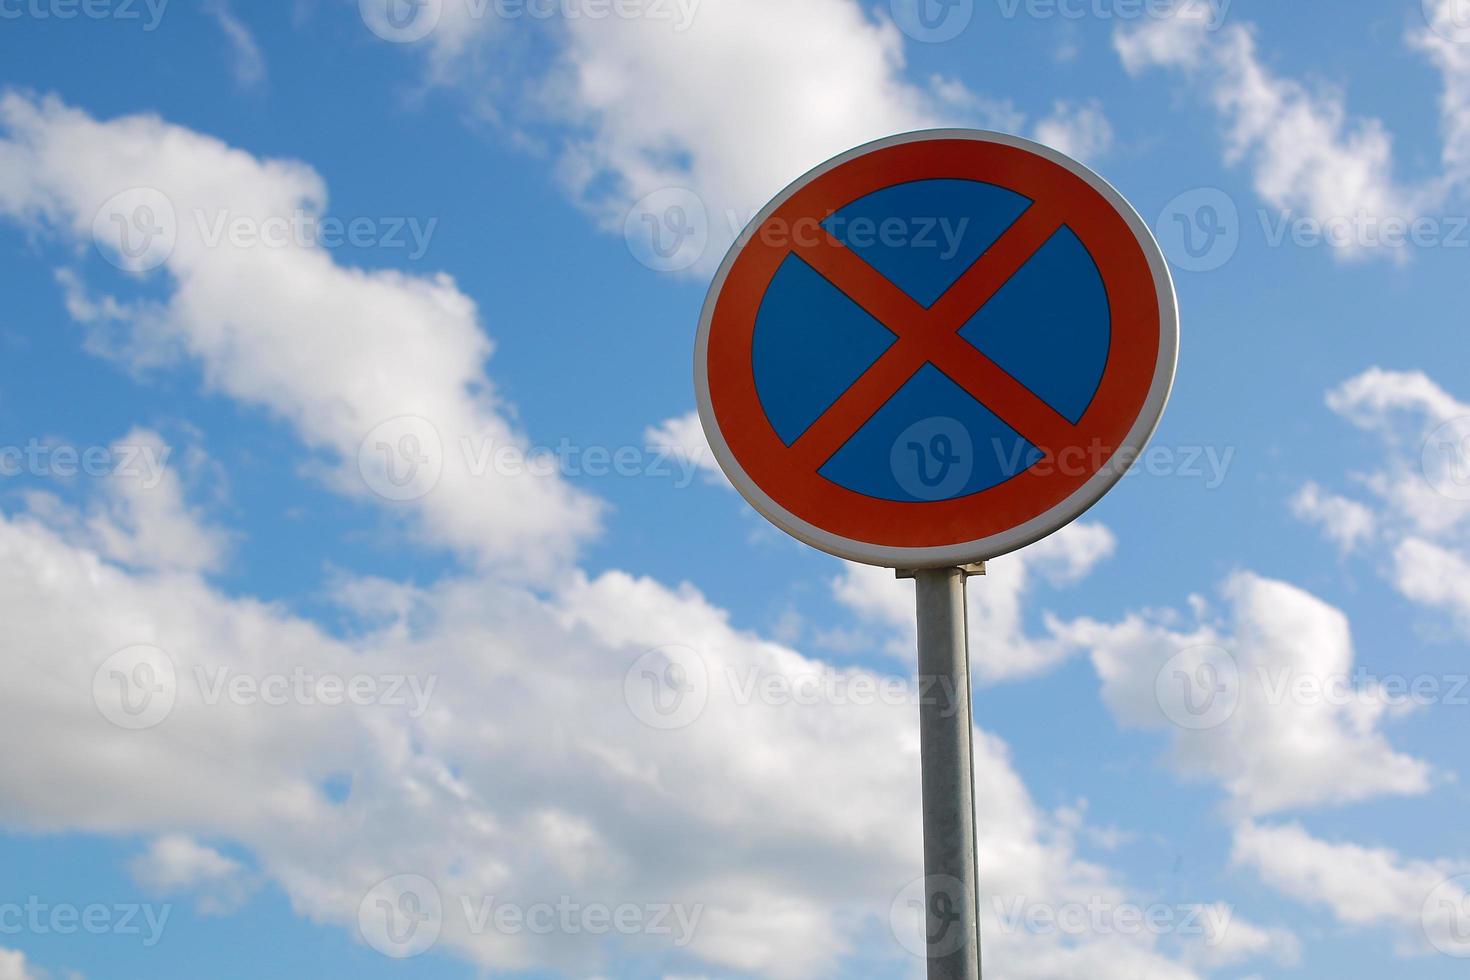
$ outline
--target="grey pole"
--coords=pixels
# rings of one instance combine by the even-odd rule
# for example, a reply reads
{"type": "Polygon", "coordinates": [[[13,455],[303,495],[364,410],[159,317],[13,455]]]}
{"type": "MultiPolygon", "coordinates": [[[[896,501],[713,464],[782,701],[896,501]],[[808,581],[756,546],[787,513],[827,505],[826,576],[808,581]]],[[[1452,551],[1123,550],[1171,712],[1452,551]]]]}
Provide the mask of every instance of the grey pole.
{"type": "Polygon", "coordinates": [[[978,914],[978,870],[973,785],[972,715],[967,641],[966,580],[971,574],[984,574],[984,565],[905,572],[916,580],[918,631],[918,672],[923,686],[920,710],[926,901],[925,919],[929,980],[981,980],[981,953],[978,914]]]}

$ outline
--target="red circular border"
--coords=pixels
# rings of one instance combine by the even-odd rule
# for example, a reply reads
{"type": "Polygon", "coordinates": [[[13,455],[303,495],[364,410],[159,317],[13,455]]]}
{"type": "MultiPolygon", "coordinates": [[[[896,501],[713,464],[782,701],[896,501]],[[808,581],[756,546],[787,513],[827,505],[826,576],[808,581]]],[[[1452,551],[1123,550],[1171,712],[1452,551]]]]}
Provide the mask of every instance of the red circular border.
{"type": "Polygon", "coordinates": [[[1066,500],[1111,460],[1145,406],[1158,364],[1161,316],[1156,285],[1147,257],[1124,216],[1080,176],[1038,154],[999,143],[943,138],[882,147],[846,162],[795,191],[759,228],[746,231],[748,240],[731,266],[712,312],[706,365],[711,405],[723,438],[748,477],[770,498],[793,515],[831,534],[884,547],[923,548],[950,546],[990,537],[1030,521],[1066,500]],[[840,486],[814,472],[797,472],[787,461],[790,451],[775,432],[760,403],[753,377],[752,350],[757,311],[778,267],[792,251],[778,230],[825,218],[855,200],[886,187],[921,179],[971,179],[1005,187],[1058,212],[1097,263],[1108,296],[1111,318],[1110,346],[1103,376],[1091,404],[1074,429],[1075,443],[1068,447],[1044,447],[1048,459],[996,486],[966,497],[934,502],[897,502],[870,497],[840,486]],[[1080,447],[1085,465],[1058,466],[1057,453],[1080,447]]]}

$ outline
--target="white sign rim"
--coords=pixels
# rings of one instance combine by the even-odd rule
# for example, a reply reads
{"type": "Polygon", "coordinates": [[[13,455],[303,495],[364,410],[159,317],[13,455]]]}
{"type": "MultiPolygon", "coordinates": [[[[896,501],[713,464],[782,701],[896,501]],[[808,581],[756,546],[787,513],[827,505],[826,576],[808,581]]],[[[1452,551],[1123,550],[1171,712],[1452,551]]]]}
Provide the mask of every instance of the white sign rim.
{"type": "Polygon", "coordinates": [[[996,558],[1047,537],[1079,518],[1114,487],[1148,443],[1161,419],[1176,376],[1179,339],[1179,320],[1177,298],[1169,265],[1149,226],[1127,200],[1110,183],[1083,164],[1046,145],[1010,134],[968,129],[930,129],[891,136],[856,147],[811,170],[776,196],[747,226],[728,251],[710,287],[701,314],[695,348],[695,380],[698,414],[715,458],[736,489],[762,516],[798,540],[837,557],[872,565],[900,569],[952,567],[996,558]],[[1160,317],[1159,355],[1149,394],[1134,424],[1111,460],[1064,500],[1022,524],[980,539],[951,545],[920,548],[880,545],[834,534],[797,517],[767,495],[746,473],[724,439],[713,409],[707,369],[709,336],[715,307],[730,272],[750,234],[802,188],[850,160],[887,147],[942,139],[959,139],[1000,144],[1035,153],[1071,171],[1099,192],[1122,216],[1144,252],[1156,286],[1160,317]]]}

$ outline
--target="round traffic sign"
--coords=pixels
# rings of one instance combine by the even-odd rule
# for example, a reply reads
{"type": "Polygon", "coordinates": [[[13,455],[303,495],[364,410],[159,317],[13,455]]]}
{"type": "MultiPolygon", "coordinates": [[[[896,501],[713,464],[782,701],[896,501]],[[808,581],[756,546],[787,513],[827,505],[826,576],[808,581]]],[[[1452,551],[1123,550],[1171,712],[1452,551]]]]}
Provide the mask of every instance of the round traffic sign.
{"type": "Polygon", "coordinates": [[[1117,483],[1153,433],[1172,387],[1178,346],[1178,308],[1166,261],[1146,224],[1120,194],[1092,171],[1051,148],[1018,137],[968,130],[935,130],[891,137],[850,151],[817,168],[783,191],[745,229],[718,271],[704,307],[697,340],[695,372],[699,414],[716,458],[737,489],[764,516],[801,541],[844,558],[895,568],[939,567],[986,560],[1036,541],[1074,520],[1117,483]]]}

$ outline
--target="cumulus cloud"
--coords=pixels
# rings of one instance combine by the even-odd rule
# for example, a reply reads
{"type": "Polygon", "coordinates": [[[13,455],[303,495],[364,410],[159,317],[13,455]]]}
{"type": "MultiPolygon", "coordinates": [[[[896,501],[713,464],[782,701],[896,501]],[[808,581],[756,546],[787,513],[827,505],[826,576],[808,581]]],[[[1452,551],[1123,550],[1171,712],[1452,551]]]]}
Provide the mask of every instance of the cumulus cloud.
{"type": "Polygon", "coordinates": [[[1381,467],[1358,476],[1378,500],[1383,519],[1421,535],[1453,535],[1470,522],[1470,510],[1460,498],[1470,482],[1464,471],[1467,459],[1456,422],[1470,417],[1470,407],[1449,393],[1425,373],[1372,368],[1348,380],[1327,394],[1326,403],[1334,412],[1358,428],[1379,438],[1383,459],[1381,467]]]}
{"type": "Polygon", "coordinates": [[[1293,514],[1300,519],[1314,524],[1345,553],[1351,553],[1372,538],[1377,523],[1372,509],[1357,501],[1328,492],[1315,483],[1308,482],[1290,501],[1293,514]]]}
{"type": "Polygon", "coordinates": [[[1084,162],[1094,162],[1112,147],[1114,136],[1113,129],[1105,114],[1099,101],[1093,100],[1079,105],[1061,101],[1057,102],[1051,114],[1037,123],[1034,134],[1036,139],[1084,162]]]}
{"type": "Polygon", "coordinates": [[[1393,750],[1380,727],[1394,712],[1390,700],[1373,680],[1358,675],[1348,621],[1342,611],[1287,583],[1243,573],[1231,578],[1224,591],[1232,613],[1224,623],[1200,615],[1195,625],[1179,624],[1180,617],[1132,614],[1116,624],[1081,620],[1066,625],[1064,637],[1089,651],[1101,679],[1104,701],[1124,725],[1170,732],[1172,762],[1183,774],[1219,781],[1237,811],[1254,814],[1297,808],[1350,803],[1385,794],[1422,794],[1430,787],[1431,769],[1425,762],[1393,750]]]}
{"type": "MultiPolygon", "coordinates": [[[[431,80],[466,85],[476,94],[476,105],[498,119],[508,116],[554,154],[563,184],[607,230],[620,234],[646,216],[658,224],[677,193],[682,223],[695,238],[686,267],[696,274],[710,273],[746,223],[766,201],[806,171],[841,152],[880,137],[942,125],[966,125],[1026,132],[1028,118],[1007,101],[975,93],[957,80],[935,76],[922,85],[907,78],[903,35],[891,20],[852,0],[701,0],[684,16],[677,5],[645,0],[638,9],[667,11],[668,16],[560,17],[551,30],[556,52],[554,67],[530,84],[536,119],[516,116],[510,80],[488,78],[472,55],[487,48],[516,66],[518,74],[532,71],[518,56],[518,34],[493,18],[462,17],[456,7],[467,0],[445,0],[445,18],[427,43],[431,80]],[[554,132],[543,125],[548,117],[560,124],[554,132]]],[[[1111,128],[1097,104],[1061,105],[1035,131],[1091,156],[1102,152],[1111,141],[1111,128]]]]}
{"type": "Polygon", "coordinates": [[[108,447],[110,465],[100,484],[101,492],[81,508],[68,507],[47,491],[35,491],[28,495],[30,510],[46,514],[53,526],[65,528],[72,540],[83,543],[111,559],[133,568],[156,571],[217,571],[227,558],[232,536],[207,522],[201,510],[185,501],[185,479],[191,479],[207,464],[202,449],[176,455],[157,432],[137,427],[108,447]]]}
{"type": "Polygon", "coordinates": [[[1244,962],[1264,959],[1283,966],[1292,967],[1300,965],[1302,948],[1300,939],[1290,930],[1278,927],[1262,927],[1239,917],[1230,906],[1217,905],[1200,916],[1206,927],[1198,942],[1192,945],[1186,956],[1188,962],[1209,972],[1228,968],[1244,962]]]}
{"type": "Polygon", "coordinates": [[[499,450],[524,451],[526,443],[481,367],[493,347],[480,328],[476,305],[444,274],[423,277],[345,267],[315,241],[291,232],[291,221],[319,219],[327,210],[327,190],[317,173],[299,162],[258,159],[219,141],[148,115],[101,122],[52,98],[38,99],[11,92],[0,96],[0,213],[46,227],[78,247],[92,244],[138,275],[154,265],[167,282],[166,301],[83,297],[77,272],[64,277],[74,313],[103,331],[127,336],[107,340],[132,365],[155,365],[181,355],[200,364],[209,387],[290,423],[322,458],[326,480],[344,493],[378,502],[421,529],[423,538],[485,564],[539,575],[567,560],[596,526],[600,507],[553,475],[521,467],[510,476],[485,463],[499,450]],[[222,232],[227,226],[250,229],[261,238],[222,232]]]}
{"type": "Polygon", "coordinates": [[[1444,80],[1444,87],[1439,102],[1444,138],[1442,158],[1446,183],[1458,181],[1470,173],[1470,48],[1464,43],[1470,40],[1465,31],[1463,11],[1454,0],[1426,0],[1424,8],[1430,22],[1430,30],[1415,30],[1408,35],[1411,46],[1420,51],[1438,68],[1444,80]]]}
{"type": "MultiPolygon", "coordinates": [[[[729,627],[725,614],[698,594],[616,572],[573,582],[547,599],[477,579],[448,581],[428,590],[361,581],[343,600],[401,611],[343,641],[270,605],[220,595],[193,575],[134,577],[25,517],[0,521],[0,589],[7,623],[0,723],[36,750],[0,759],[6,785],[27,789],[7,796],[3,817],[11,827],[162,835],[135,870],[160,886],[199,887],[236,872],[234,860],[197,844],[198,837],[234,841],[312,920],[352,927],[366,896],[383,880],[410,873],[431,881],[443,899],[442,944],[485,967],[594,969],[602,953],[601,937],[510,935],[474,929],[462,901],[553,902],[563,894],[582,904],[671,903],[704,911],[687,953],[697,962],[780,977],[824,975],[871,929],[918,870],[918,746],[912,697],[886,701],[834,698],[815,704],[750,691],[793,690],[813,675],[845,691],[872,690],[884,679],[834,667],[729,627]],[[421,714],[388,699],[328,705],[321,680],[381,682],[408,673],[432,693],[421,714]],[[700,709],[669,728],[654,706],[684,689],[666,685],[669,647],[679,648],[700,709]],[[148,683],[168,710],[151,726],[118,728],[124,698],[141,698],[148,683]],[[270,680],[305,671],[314,682],[305,693],[272,701],[270,680]],[[163,654],[145,677],[116,657],[141,643],[163,654]],[[832,808],[832,799],[859,799],[864,806],[832,808]],[[773,909],[792,927],[772,930],[773,909]]],[[[1125,894],[1106,872],[1077,858],[1067,830],[1032,802],[999,739],[977,731],[976,775],[983,875],[995,893],[1055,902],[1125,894]]],[[[1159,976],[1190,976],[1141,939],[1106,955],[1087,939],[1010,936],[1059,968],[1050,977],[1132,976],[1152,963],[1159,976]]],[[[658,951],[658,937],[641,937],[629,955],[658,951]]],[[[879,952],[901,957],[896,941],[879,952]]]]}
{"type": "Polygon", "coordinates": [[[586,20],[567,20],[563,56],[554,81],[555,105],[585,134],[569,145],[561,167],[573,190],[600,210],[611,227],[621,230],[628,204],[661,187],[690,187],[701,193],[710,212],[716,253],[764,202],[805,171],[847,148],[880,137],[937,123],[928,93],[904,81],[902,37],[893,24],[872,21],[858,4],[843,0],[791,4],[777,0],[715,0],[701,4],[690,29],[670,37],[670,25],[646,17],[594,24],[586,20]],[[598,191],[610,178],[616,188],[606,195],[598,191]]]}
{"type": "Polygon", "coordinates": [[[1462,551],[1455,551],[1419,538],[1408,537],[1395,548],[1392,557],[1393,581],[1402,594],[1413,601],[1445,611],[1455,619],[1464,634],[1470,635],[1470,562],[1462,551]]]}
{"type": "Polygon", "coordinates": [[[1326,401],[1331,409],[1361,428],[1384,432],[1389,431],[1401,419],[1439,423],[1470,412],[1470,407],[1450,394],[1422,371],[1393,371],[1374,367],[1348,380],[1327,394],[1326,401]]]}
{"type": "MultiPolygon", "coordinates": [[[[1223,125],[1228,163],[1249,165],[1256,191],[1269,205],[1325,221],[1398,219],[1406,222],[1437,212],[1470,185],[1470,54],[1424,25],[1411,30],[1407,42],[1439,68],[1444,84],[1442,99],[1443,167],[1441,175],[1418,185],[1397,178],[1392,137],[1379,119],[1352,117],[1340,91],[1312,88],[1272,70],[1260,54],[1256,30],[1241,22],[1215,30],[1202,6],[1177,6],[1172,16],[1151,19],[1115,33],[1115,47],[1127,72],[1137,75],[1150,70],[1169,70],[1187,77],[1211,103],[1223,125]]],[[[1351,258],[1375,253],[1376,242],[1364,235],[1331,240],[1340,256],[1351,258]]],[[[1448,19],[1454,0],[1434,0],[1433,8],[1448,19]]],[[[1383,248],[1377,254],[1404,254],[1383,248]]]]}
{"type": "Polygon", "coordinates": [[[0,949],[0,980],[42,980],[41,976],[29,967],[26,956],[18,951],[0,949]]]}
{"type": "Polygon", "coordinates": [[[1303,903],[1327,908],[1339,921],[1352,927],[1377,926],[1393,929],[1399,937],[1399,952],[1410,955],[1438,951],[1460,955],[1470,950],[1465,941],[1464,928],[1470,904],[1470,879],[1455,878],[1457,865],[1447,860],[1411,860],[1388,848],[1372,848],[1346,843],[1332,843],[1313,836],[1298,824],[1268,825],[1246,822],[1235,833],[1232,861],[1255,871],[1269,886],[1303,903]]]}
{"type": "Polygon", "coordinates": [[[234,876],[242,870],[241,864],[183,835],[170,835],[156,840],[150,845],[146,853],[134,861],[133,869],[138,878],[150,886],[162,889],[191,888],[201,883],[234,876]]]}
{"type": "Polygon", "coordinates": [[[1470,589],[1465,586],[1470,570],[1470,407],[1423,373],[1372,368],[1346,381],[1327,394],[1327,405],[1338,415],[1379,442],[1380,459],[1369,469],[1348,475],[1362,500],[1329,493],[1310,483],[1297,498],[1295,510],[1299,517],[1321,526],[1327,535],[1346,550],[1380,531],[1391,559],[1385,571],[1392,583],[1407,599],[1445,612],[1470,636],[1470,589]]]}
{"type": "Polygon", "coordinates": [[[158,893],[196,893],[200,910],[206,914],[223,914],[233,910],[248,896],[251,886],[246,870],[241,863],[185,835],[171,834],[156,839],[130,865],[133,876],[146,887],[158,893]]]}
{"type": "Polygon", "coordinates": [[[695,468],[707,474],[713,482],[729,484],[710,447],[697,412],[692,411],[683,415],[670,418],[656,426],[646,428],[644,435],[645,444],[657,451],[668,454],[682,468],[695,468]]]}

